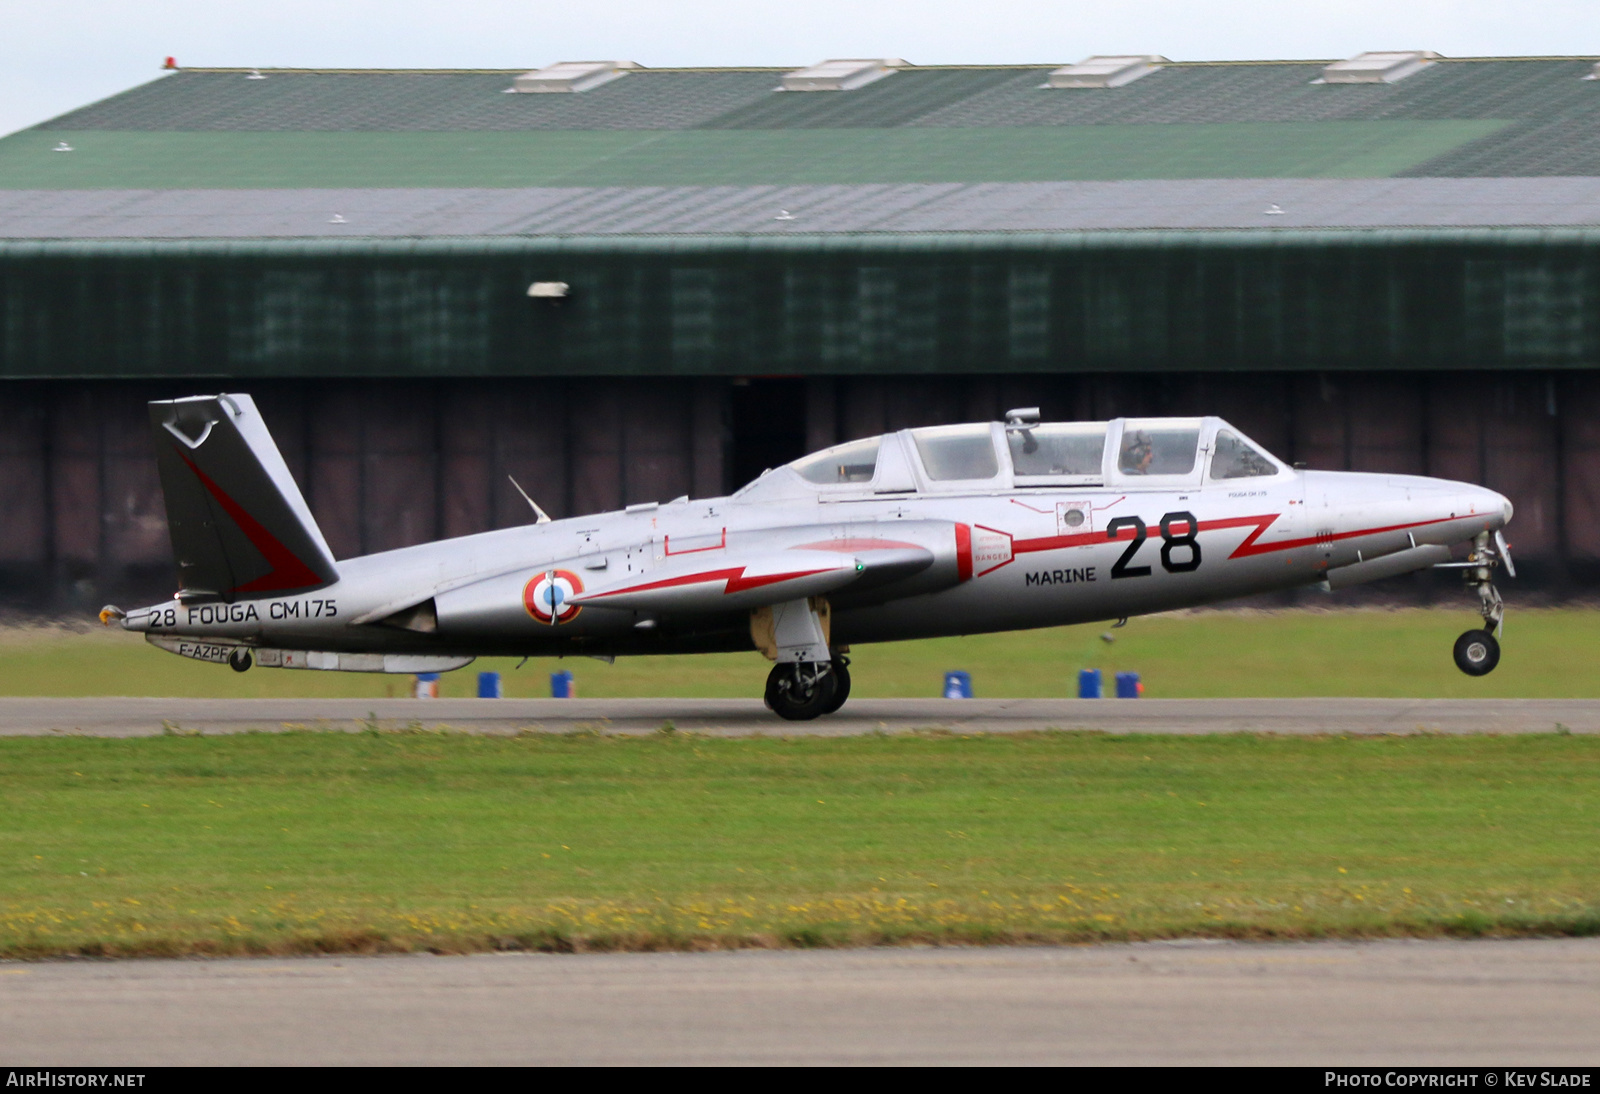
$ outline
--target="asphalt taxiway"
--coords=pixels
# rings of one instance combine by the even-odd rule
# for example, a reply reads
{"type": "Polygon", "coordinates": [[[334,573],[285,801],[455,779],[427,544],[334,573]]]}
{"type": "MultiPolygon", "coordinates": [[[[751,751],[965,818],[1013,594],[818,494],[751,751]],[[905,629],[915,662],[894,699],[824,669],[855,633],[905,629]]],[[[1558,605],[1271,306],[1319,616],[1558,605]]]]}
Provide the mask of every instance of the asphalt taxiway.
{"type": "Polygon", "coordinates": [[[1181,942],[1062,948],[960,948],[659,954],[101,961],[0,962],[0,1060],[12,1066],[306,1064],[1186,1064],[1595,1066],[1600,1060],[1600,939],[1281,944],[1181,942]]]}
{"type": "Polygon", "coordinates": [[[1429,700],[1352,698],[1288,699],[970,699],[853,699],[839,713],[809,722],[785,722],[766,710],[758,699],[348,699],[0,698],[0,735],[83,734],[101,736],[141,736],[173,731],[215,733],[302,728],[349,731],[414,727],[488,733],[545,732],[650,733],[669,723],[678,730],[721,735],[846,735],[938,729],[959,733],[997,733],[1048,729],[1187,734],[1241,732],[1298,734],[1521,733],[1600,733],[1600,700],[1546,699],[1429,700]]]}

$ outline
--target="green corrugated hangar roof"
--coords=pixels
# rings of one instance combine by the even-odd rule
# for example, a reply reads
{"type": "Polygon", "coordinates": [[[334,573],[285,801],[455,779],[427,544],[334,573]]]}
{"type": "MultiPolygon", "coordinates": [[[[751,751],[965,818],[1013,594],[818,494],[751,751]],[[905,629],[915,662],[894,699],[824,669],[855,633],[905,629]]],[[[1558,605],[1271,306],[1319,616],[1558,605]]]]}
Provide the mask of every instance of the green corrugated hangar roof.
{"type": "Polygon", "coordinates": [[[1595,58],[1450,60],[1415,55],[1373,81],[1352,62],[1177,63],[1133,57],[1097,66],[928,68],[881,63],[847,90],[778,89],[802,80],[853,82],[848,61],[812,77],[776,69],[593,71],[582,89],[544,93],[553,73],[182,70],[0,141],[0,376],[462,376],[980,374],[1040,372],[1596,368],[1600,350],[1600,83],[1595,58]]]}
{"type": "Polygon", "coordinates": [[[1393,83],[1322,83],[1324,62],[1162,63],[1124,87],[1049,87],[1049,67],[902,68],[862,87],[836,92],[780,92],[781,69],[635,70],[589,90],[565,94],[509,94],[516,72],[437,72],[182,70],[0,140],[0,190],[485,188],[987,183],[1178,179],[1505,178],[1600,175],[1600,86],[1593,58],[1437,60],[1393,83]]]}

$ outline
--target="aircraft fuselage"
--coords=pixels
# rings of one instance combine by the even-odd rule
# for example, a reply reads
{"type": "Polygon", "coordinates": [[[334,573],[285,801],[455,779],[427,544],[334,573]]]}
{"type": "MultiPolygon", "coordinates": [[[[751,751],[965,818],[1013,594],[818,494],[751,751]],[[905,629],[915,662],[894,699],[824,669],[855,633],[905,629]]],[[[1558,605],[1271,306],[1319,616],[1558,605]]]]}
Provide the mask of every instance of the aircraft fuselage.
{"type": "MultiPolygon", "coordinates": [[[[1008,422],[901,431],[834,447],[768,473],[728,498],[635,505],[619,512],[537,523],[334,562],[247,396],[152,404],[175,547],[187,585],[173,600],[115,616],[166,650],[206,660],[285,667],[401,672],[457,667],[476,656],[619,655],[759,649],[783,666],[848,679],[840,655],[855,644],[1052,626],[1141,615],[1318,583],[1338,587],[1442,564],[1464,567],[1482,594],[1485,623],[1498,625],[1501,604],[1489,578],[1505,552],[1498,532],[1513,516],[1509,500],[1481,486],[1415,476],[1298,470],[1281,464],[1218,418],[1049,424],[1016,411],[1008,422]],[[1467,561],[1452,561],[1451,546],[1466,544],[1467,561]]],[[[1464,671],[1489,671],[1499,650],[1480,636],[1470,659],[1464,671]]]]}

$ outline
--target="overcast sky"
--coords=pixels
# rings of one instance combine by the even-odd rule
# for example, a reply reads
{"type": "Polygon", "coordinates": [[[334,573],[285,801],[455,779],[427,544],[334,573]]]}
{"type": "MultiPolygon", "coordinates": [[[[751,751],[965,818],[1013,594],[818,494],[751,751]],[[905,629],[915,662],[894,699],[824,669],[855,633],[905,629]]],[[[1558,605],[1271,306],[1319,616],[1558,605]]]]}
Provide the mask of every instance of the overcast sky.
{"type": "Polygon", "coordinates": [[[387,0],[0,0],[0,133],[7,133],[154,78],[165,55],[191,66],[531,68],[562,59],[629,59],[645,65],[803,65],[829,57],[901,57],[913,63],[1068,63],[1094,53],[1159,53],[1175,60],[1345,57],[1367,49],[1432,49],[1448,56],[1600,55],[1600,0],[990,0],[387,0]]]}

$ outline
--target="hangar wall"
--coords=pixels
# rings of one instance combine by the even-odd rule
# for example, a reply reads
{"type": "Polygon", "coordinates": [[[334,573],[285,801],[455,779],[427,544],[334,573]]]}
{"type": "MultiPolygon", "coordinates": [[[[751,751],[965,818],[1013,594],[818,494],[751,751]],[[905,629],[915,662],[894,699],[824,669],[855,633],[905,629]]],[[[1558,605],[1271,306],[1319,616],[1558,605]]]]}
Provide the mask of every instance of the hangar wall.
{"type": "Polygon", "coordinates": [[[859,234],[777,237],[580,237],[509,239],[0,242],[0,377],[327,376],[419,377],[798,374],[827,375],[1301,370],[1593,368],[1600,364],[1600,230],[1461,229],[1457,230],[859,234]],[[526,288],[535,280],[568,282],[569,300],[530,301],[526,288]]]}
{"type": "MultiPolygon", "coordinates": [[[[1512,529],[1522,587],[1572,594],[1600,584],[1600,372],[1492,371],[1298,373],[1016,374],[901,377],[550,379],[228,381],[226,387],[253,393],[330,542],[340,557],[526,522],[530,514],[505,477],[512,474],[555,516],[583,514],[637,501],[720,494],[768,464],[841,439],[907,426],[996,417],[1010,406],[1038,404],[1053,419],[1213,412],[1228,418],[1281,456],[1317,468],[1426,473],[1484,483],[1511,496],[1519,509],[1512,529]],[[789,410],[774,426],[772,406],[789,410]]],[[[144,401],[216,389],[216,380],[0,381],[0,512],[0,604],[89,611],[108,599],[165,596],[174,578],[144,401]]]]}

